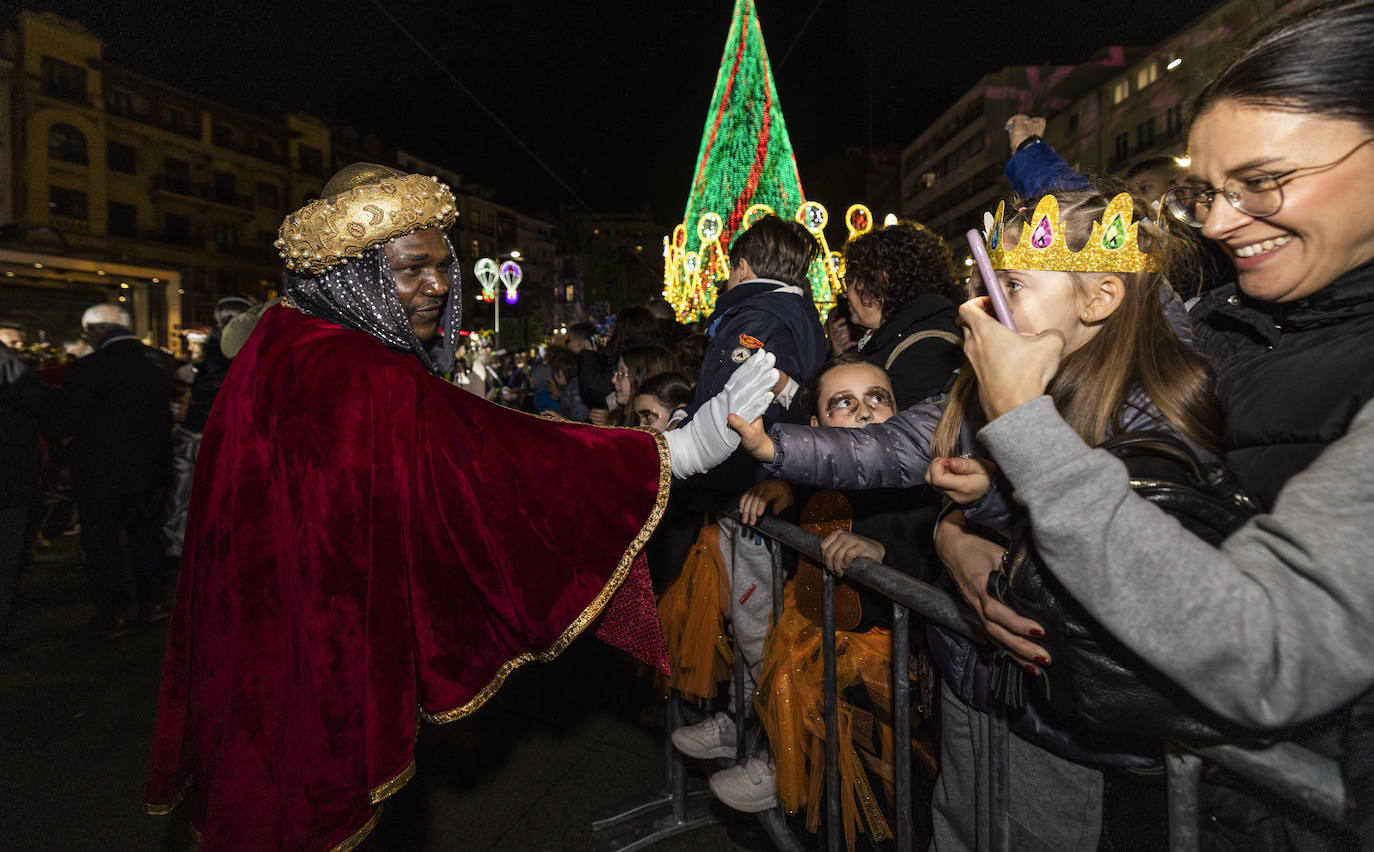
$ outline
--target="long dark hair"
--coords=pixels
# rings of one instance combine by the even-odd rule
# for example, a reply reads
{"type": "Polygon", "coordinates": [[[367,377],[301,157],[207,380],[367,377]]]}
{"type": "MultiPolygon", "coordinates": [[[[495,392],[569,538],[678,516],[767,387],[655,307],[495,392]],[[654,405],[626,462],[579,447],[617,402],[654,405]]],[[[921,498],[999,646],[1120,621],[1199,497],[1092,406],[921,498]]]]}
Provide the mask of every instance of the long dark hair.
{"type": "Polygon", "coordinates": [[[1195,99],[1192,110],[1193,120],[1219,104],[1228,101],[1273,109],[1308,112],[1355,121],[1374,131],[1374,17],[1374,1],[1323,3],[1289,17],[1258,35],[1245,49],[1235,55],[1195,99]]]}
{"type": "MultiPolygon", "coordinates": [[[[1064,356],[1059,371],[1047,389],[1063,419],[1087,442],[1095,445],[1120,428],[1120,416],[1133,389],[1138,386],[1183,435],[1205,448],[1219,450],[1222,415],[1206,360],[1181,341],[1164,315],[1163,304],[1169,280],[1175,280],[1196,264],[1196,246],[1145,223],[1146,210],[1136,202],[1133,218],[1140,222],[1139,243],[1152,262],[1138,273],[1117,273],[1124,285],[1120,306],[1102,322],[1099,332],[1078,348],[1064,356]]],[[[1055,191],[1070,249],[1081,250],[1113,196],[1094,190],[1055,191]]],[[[966,364],[953,386],[946,408],[932,439],[932,455],[954,455],[964,415],[977,398],[976,373],[966,364]]],[[[1069,272],[1083,294],[1097,274],[1069,272]]],[[[1023,222],[1008,223],[1002,239],[1014,245],[1023,222]]],[[[1034,209],[1037,199],[1013,202],[1008,208],[1034,209]]]]}

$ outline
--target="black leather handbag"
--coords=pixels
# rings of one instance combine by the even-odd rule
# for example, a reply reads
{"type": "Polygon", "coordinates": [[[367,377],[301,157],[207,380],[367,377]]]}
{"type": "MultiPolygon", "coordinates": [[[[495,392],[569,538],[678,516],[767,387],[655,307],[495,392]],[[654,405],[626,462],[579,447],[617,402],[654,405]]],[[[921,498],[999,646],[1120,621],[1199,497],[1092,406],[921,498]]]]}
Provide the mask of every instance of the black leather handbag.
{"type": "MultiPolygon", "coordinates": [[[[1082,718],[1096,730],[1199,743],[1255,739],[1255,735],[1214,714],[1114,638],[1079,605],[1040,560],[1027,523],[1017,527],[1002,570],[989,577],[989,593],[1022,615],[1037,621],[1045,628],[1046,638],[1037,641],[1048,650],[1054,663],[1036,677],[1026,676],[1019,663],[1001,650],[993,663],[991,695],[1013,711],[1030,701],[1047,703],[1055,710],[1082,718]]],[[[1135,492],[1169,513],[1188,531],[1217,545],[1255,513],[1256,509],[1223,466],[1202,463],[1187,444],[1172,435],[1159,432],[1131,432],[1112,437],[1100,446],[1125,462],[1135,492]]]]}

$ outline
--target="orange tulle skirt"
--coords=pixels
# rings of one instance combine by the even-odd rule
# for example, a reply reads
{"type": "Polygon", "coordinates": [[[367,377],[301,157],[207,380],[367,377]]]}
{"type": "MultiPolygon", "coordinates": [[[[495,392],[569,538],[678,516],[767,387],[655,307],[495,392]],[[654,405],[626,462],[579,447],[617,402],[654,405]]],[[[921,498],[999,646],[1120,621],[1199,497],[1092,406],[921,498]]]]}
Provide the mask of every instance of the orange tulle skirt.
{"type": "Polygon", "coordinates": [[[723,610],[724,565],[718,545],[719,528],[713,523],[703,528],[689,551],[679,576],[666,588],[659,601],[659,617],[668,648],[672,675],[668,679],[668,686],[679,691],[686,699],[701,703],[714,697],[719,683],[732,675],[733,647],[726,637],[723,610]]]}
{"type": "MultiPolygon", "coordinates": [[[[788,813],[795,815],[805,809],[807,830],[816,832],[824,809],[825,741],[822,629],[796,609],[793,582],[785,586],[782,618],[770,632],[755,701],[775,759],[778,798],[788,813]]],[[[836,631],[841,815],[848,849],[853,851],[857,833],[868,833],[876,843],[894,836],[887,810],[895,800],[894,779],[895,743],[892,719],[893,700],[891,631],[875,627],[865,632],[836,631]]],[[[924,654],[919,654],[908,668],[912,701],[929,715],[932,674],[924,654]]],[[[934,739],[913,732],[913,772],[935,775],[937,765],[934,739]]],[[[922,721],[922,713],[912,712],[913,727],[922,721]]]]}

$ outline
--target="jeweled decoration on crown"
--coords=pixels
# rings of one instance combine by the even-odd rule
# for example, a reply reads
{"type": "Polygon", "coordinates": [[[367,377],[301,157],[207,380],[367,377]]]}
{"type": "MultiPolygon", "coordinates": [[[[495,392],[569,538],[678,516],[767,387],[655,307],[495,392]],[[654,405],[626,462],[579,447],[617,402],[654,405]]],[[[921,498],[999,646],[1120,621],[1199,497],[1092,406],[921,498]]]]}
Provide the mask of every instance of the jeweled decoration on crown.
{"type": "Polygon", "coordinates": [[[1139,221],[1133,221],[1133,199],[1124,191],[1113,198],[1098,221],[1094,222],[1087,243],[1078,251],[1070,250],[1065,237],[1065,224],[1060,220],[1058,200],[1052,195],[1043,196],[1022,229],[1017,245],[1009,251],[1004,244],[1005,228],[1005,202],[1000,202],[994,217],[990,217],[985,235],[993,268],[1001,270],[1034,270],[1076,272],[1111,272],[1134,273],[1147,268],[1148,256],[1140,251],[1138,243],[1139,221]]]}

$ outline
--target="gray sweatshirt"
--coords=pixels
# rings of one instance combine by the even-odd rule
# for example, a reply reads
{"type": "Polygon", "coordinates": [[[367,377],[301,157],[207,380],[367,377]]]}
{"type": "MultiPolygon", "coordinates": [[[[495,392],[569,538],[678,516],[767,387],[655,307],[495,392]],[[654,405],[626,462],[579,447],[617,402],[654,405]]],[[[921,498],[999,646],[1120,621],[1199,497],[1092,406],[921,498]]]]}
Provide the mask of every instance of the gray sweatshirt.
{"type": "Polygon", "coordinates": [[[1037,545],[1045,561],[1077,599],[1123,642],[1218,713],[1253,727],[1280,727],[1313,718],[1343,706],[1374,685],[1374,412],[1374,402],[1364,405],[1346,435],[1282,488],[1272,513],[1254,518],[1216,550],[1187,532],[1172,518],[1132,492],[1122,463],[1104,451],[1090,449],[1061,419],[1048,397],[1039,397],[988,424],[978,435],[1015,487],[1015,498],[1029,509],[1037,545]]]}

